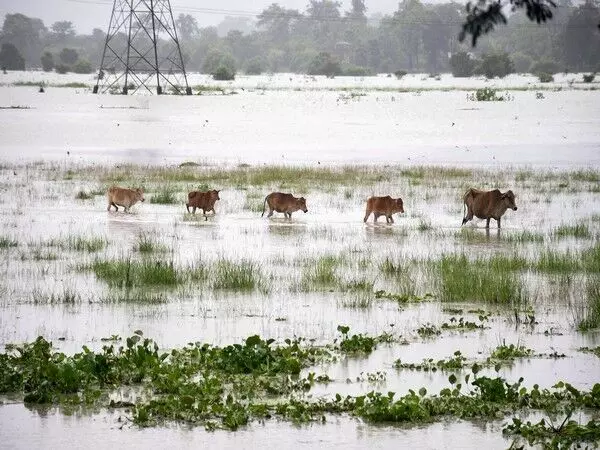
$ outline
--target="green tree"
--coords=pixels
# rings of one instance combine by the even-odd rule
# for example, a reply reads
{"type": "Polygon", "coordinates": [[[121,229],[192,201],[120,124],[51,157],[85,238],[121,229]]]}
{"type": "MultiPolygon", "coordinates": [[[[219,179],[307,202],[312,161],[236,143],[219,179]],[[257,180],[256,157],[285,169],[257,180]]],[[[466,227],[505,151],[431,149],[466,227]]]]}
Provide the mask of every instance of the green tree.
{"type": "Polygon", "coordinates": [[[180,13],[178,17],[175,22],[179,35],[184,43],[193,39],[198,36],[200,31],[198,26],[197,21],[192,15],[180,13]]]}
{"type": "Polygon", "coordinates": [[[220,50],[216,49],[212,49],[206,56],[203,64],[202,69],[204,73],[213,74],[220,68],[224,68],[231,72],[235,73],[236,64],[234,57],[230,53],[220,50]]]}
{"type": "Polygon", "coordinates": [[[47,31],[41,19],[31,18],[21,14],[6,14],[3,25],[2,32],[2,38],[3,42],[11,43],[16,47],[28,65],[34,66],[39,64],[39,56],[43,48],[42,39],[45,35],[47,31]]]}
{"type": "Polygon", "coordinates": [[[467,52],[462,51],[452,54],[449,62],[451,69],[453,77],[470,77],[473,73],[475,68],[476,62],[470,56],[467,52]]]}
{"type": "Polygon", "coordinates": [[[68,21],[57,21],[52,24],[51,27],[52,32],[55,38],[60,41],[63,41],[75,35],[75,31],[72,22],[68,21]]]}
{"type": "Polygon", "coordinates": [[[338,60],[328,53],[326,52],[320,52],[311,62],[308,69],[308,74],[313,75],[325,75],[328,77],[333,77],[342,73],[341,66],[338,60]]]}
{"type": "Polygon", "coordinates": [[[352,3],[352,9],[346,13],[346,17],[350,18],[355,22],[359,22],[366,23],[367,18],[366,15],[367,8],[366,8],[364,0],[352,0],[351,5],[352,3]]]}
{"type": "Polygon", "coordinates": [[[0,52],[0,67],[11,70],[25,70],[25,62],[23,58],[18,50],[13,44],[9,43],[3,43],[0,52]]]}
{"type": "Polygon", "coordinates": [[[484,55],[477,71],[484,74],[488,78],[498,77],[502,78],[509,74],[514,72],[514,67],[508,54],[504,53],[500,53],[496,54],[488,54],[484,55]]]}
{"type": "Polygon", "coordinates": [[[75,49],[67,48],[63,48],[59,54],[60,61],[65,64],[68,65],[72,65],[76,62],[78,58],[78,54],[76,50],[75,49]]]}
{"type": "Polygon", "coordinates": [[[600,31],[594,26],[600,19],[600,9],[594,4],[590,0],[586,0],[586,3],[575,9],[569,18],[565,28],[564,37],[564,56],[567,66],[572,70],[596,70],[600,62],[600,31]]]}
{"type": "Polygon", "coordinates": [[[258,18],[257,26],[266,33],[272,42],[277,43],[287,42],[289,40],[291,31],[294,24],[301,18],[301,14],[297,10],[282,8],[278,3],[274,3],[262,11],[258,18]]]}
{"type": "Polygon", "coordinates": [[[50,51],[45,51],[41,57],[41,62],[43,70],[47,72],[51,71],[54,67],[54,60],[53,55],[50,51]]]}

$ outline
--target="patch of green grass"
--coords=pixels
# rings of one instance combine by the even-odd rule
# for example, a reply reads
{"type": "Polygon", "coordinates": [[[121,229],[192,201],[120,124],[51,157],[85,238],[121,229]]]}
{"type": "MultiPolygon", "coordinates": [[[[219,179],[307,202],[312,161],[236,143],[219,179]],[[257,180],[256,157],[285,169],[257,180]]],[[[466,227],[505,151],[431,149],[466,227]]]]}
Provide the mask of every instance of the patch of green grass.
{"type": "Polygon", "coordinates": [[[583,317],[578,322],[577,326],[580,331],[586,331],[600,328],[600,278],[597,276],[591,276],[586,283],[586,291],[587,303],[583,310],[583,317]]]}
{"type": "Polygon", "coordinates": [[[90,252],[90,253],[97,252],[105,248],[107,244],[106,239],[101,237],[92,237],[74,236],[70,236],[67,241],[66,248],[70,250],[90,252]]]}
{"type": "Polygon", "coordinates": [[[502,234],[502,240],[506,242],[510,242],[519,243],[519,244],[532,242],[533,243],[540,243],[544,241],[544,235],[540,233],[533,232],[526,230],[514,233],[502,234]]]}
{"type": "Polygon", "coordinates": [[[166,186],[159,191],[153,194],[150,198],[150,203],[155,204],[176,204],[177,200],[175,192],[170,186],[166,186]]]}
{"type": "Polygon", "coordinates": [[[142,286],[172,286],[182,282],[183,278],[181,274],[175,269],[173,262],[164,262],[159,260],[135,261],[122,259],[122,260],[105,261],[97,260],[91,265],[91,270],[95,273],[96,277],[106,282],[111,286],[122,288],[128,288],[142,286]]]}
{"type": "Polygon", "coordinates": [[[583,170],[579,170],[571,172],[570,176],[572,180],[585,182],[596,183],[600,183],[600,171],[592,169],[587,169],[583,170]]]}
{"type": "Polygon", "coordinates": [[[166,303],[168,299],[165,293],[148,291],[147,290],[133,289],[125,288],[127,289],[110,290],[108,294],[102,298],[102,302],[107,303],[129,303],[152,304],[157,304],[166,303]]]}
{"type": "Polygon", "coordinates": [[[586,224],[577,224],[575,225],[562,225],[554,229],[553,236],[559,238],[569,237],[582,238],[590,238],[591,234],[589,228],[586,224]]]}
{"type": "Polygon", "coordinates": [[[81,190],[76,194],[75,199],[80,200],[86,200],[91,199],[95,196],[91,193],[89,193],[83,190],[81,190]]]}
{"type": "Polygon", "coordinates": [[[234,261],[222,259],[216,262],[213,284],[213,289],[219,289],[241,291],[246,291],[261,287],[260,283],[264,281],[259,265],[255,262],[247,260],[234,261]]]}
{"type": "Polygon", "coordinates": [[[15,240],[9,237],[5,236],[0,236],[0,249],[4,249],[12,247],[17,247],[19,243],[15,240]]]}
{"type": "Polygon", "coordinates": [[[41,261],[45,260],[48,261],[52,260],[56,260],[58,259],[58,255],[50,250],[46,250],[44,251],[40,249],[37,249],[32,252],[32,257],[34,260],[41,261]]]}
{"type": "Polygon", "coordinates": [[[135,247],[136,250],[142,253],[146,253],[163,252],[167,251],[166,247],[154,239],[150,234],[146,233],[140,233],[137,237],[137,241],[135,247]]]}
{"type": "Polygon", "coordinates": [[[352,353],[354,354],[359,353],[370,354],[376,347],[377,343],[377,339],[372,337],[361,334],[349,336],[349,327],[340,325],[336,329],[343,335],[339,345],[340,350],[344,353],[352,353]]]}
{"type": "Polygon", "coordinates": [[[487,260],[483,259],[472,261],[464,255],[444,255],[437,265],[439,276],[439,298],[443,301],[461,302],[466,301],[480,301],[492,303],[518,303],[525,300],[525,291],[523,283],[519,275],[513,272],[525,266],[525,261],[520,258],[495,257],[487,260]]]}
{"type": "Polygon", "coordinates": [[[336,273],[336,269],[340,263],[340,259],[338,256],[330,255],[319,257],[316,261],[310,261],[308,265],[304,268],[302,283],[303,290],[309,291],[316,289],[330,288],[338,285],[340,281],[336,273]]]}
{"type": "Polygon", "coordinates": [[[565,252],[560,252],[547,248],[541,252],[536,262],[534,262],[533,267],[538,271],[552,273],[572,273],[581,269],[582,267],[580,255],[574,253],[569,251],[565,252]]]}

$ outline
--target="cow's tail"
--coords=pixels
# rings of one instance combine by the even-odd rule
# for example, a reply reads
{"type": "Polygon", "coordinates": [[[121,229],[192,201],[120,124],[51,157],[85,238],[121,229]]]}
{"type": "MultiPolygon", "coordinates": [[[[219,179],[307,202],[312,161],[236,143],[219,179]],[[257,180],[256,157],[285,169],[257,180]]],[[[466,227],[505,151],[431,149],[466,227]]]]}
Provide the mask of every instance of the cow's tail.
{"type": "Polygon", "coordinates": [[[471,194],[472,190],[472,188],[469,188],[463,196],[463,218],[461,226],[465,224],[468,220],[467,219],[467,197],[471,194]]]}
{"type": "Polygon", "coordinates": [[[263,204],[263,208],[261,216],[262,218],[264,215],[266,204],[268,197],[268,195],[267,195],[264,200],[263,204]]]}

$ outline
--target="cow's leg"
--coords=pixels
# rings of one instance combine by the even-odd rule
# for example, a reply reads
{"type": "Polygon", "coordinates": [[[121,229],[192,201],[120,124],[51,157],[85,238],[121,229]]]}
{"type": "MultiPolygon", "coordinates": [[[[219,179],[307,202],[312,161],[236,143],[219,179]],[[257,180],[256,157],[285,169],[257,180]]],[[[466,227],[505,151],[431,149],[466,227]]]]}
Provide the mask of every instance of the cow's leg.
{"type": "Polygon", "coordinates": [[[499,230],[501,227],[501,217],[497,219],[497,226],[499,230]]]}
{"type": "Polygon", "coordinates": [[[468,222],[468,221],[472,220],[473,216],[473,212],[470,206],[468,206],[467,209],[467,214],[463,219],[461,226],[468,222]]]}
{"type": "Polygon", "coordinates": [[[374,222],[377,222],[378,218],[379,218],[380,214],[376,212],[373,213],[374,217],[374,222]]]}
{"type": "Polygon", "coordinates": [[[197,207],[195,206],[193,206],[192,209],[192,214],[195,214],[196,212],[197,207]]]}
{"type": "Polygon", "coordinates": [[[292,214],[293,213],[289,212],[287,214],[288,219],[291,219],[292,218],[292,214]]]}
{"type": "Polygon", "coordinates": [[[490,218],[487,218],[486,221],[486,227],[484,227],[489,229],[490,222],[490,218]]]}
{"type": "Polygon", "coordinates": [[[270,217],[272,217],[274,210],[270,208],[268,209],[270,209],[268,215],[267,214],[268,219],[270,217]]]}
{"type": "Polygon", "coordinates": [[[368,208],[367,208],[365,213],[364,220],[362,221],[367,222],[368,218],[370,215],[372,211],[368,208]]]}
{"type": "Polygon", "coordinates": [[[186,203],[186,209],[189,214],[190,212],[189,205],[190,207],[189,203],[186,203]]]}
{"type": "Polygon", "coordinates": [[[392,215],[390,215],[386,217],[389,218],[389,223],[392,223],[393,225],[394,221],[392,215]]]}

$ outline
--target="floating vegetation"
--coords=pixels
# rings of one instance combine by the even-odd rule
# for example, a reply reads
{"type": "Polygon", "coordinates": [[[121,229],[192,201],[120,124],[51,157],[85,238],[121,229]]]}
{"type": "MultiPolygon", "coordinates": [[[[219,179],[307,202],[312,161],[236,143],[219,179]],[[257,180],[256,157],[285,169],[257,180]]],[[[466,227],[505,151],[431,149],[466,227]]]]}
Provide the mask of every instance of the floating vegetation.
{"type": "Polygon", "coordinates": [[[488,319],[488,315],[480,315],[478,319],[479,319],[479,323],[467,320],[463,317],[456,319],[455,317],[451,317],[448,322],[444,322],[441,326],[442,331],[443,330],[466,331],[481,330],[486,328],[485,324],[488,319]]]}
{"type": "Polygon", "coordinates": [[[521,345],[516,345],[512,344],[508,345],[502,344],[492,351],[490,358],[493,360],[504,361],[508,361],[524,357],[533,356],[534,354],[533,350],[527,348],[521,345]]]}
{"type": "Polygon", "coordinates": [[[433,294],[427,293],[422,297],[410,294],[396,294],[384,291],[385,290],[379,290],[374,293],[376,299],[386,299],[393,300],[399,303],[413,303],[425,301],[434,298],[433,294]]]}
{"type": "Polygon", "coordinates": [[[425,324],[417,329],[416,331],[419,336],[424,337],[433,337],[438,335],[442,333],[441,332],[435,325],[431,324],[425,324]]]}
{"type": "Polygon", "coordinates": [[[577,349],[582,352],[594,354],[596,356],[600,358],[600,346],[594,348],[584,347],[577,349]]]}
{"type": "Polygon", "coordinates": [[[405,369],[421,371],[430,371],[435,372],[438,370],[446,371],[451,370],[460,370],[466,367],[467,358],[463,356],[461,352],[458,350],[454,352],[454,356],[447,359],[443,359],[436,361],[431,358],[424,359],[422,363],[404,363],[399,359],[394,362],[393,366],[398,369],[405,369]]]}

